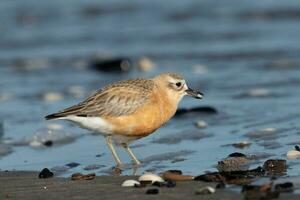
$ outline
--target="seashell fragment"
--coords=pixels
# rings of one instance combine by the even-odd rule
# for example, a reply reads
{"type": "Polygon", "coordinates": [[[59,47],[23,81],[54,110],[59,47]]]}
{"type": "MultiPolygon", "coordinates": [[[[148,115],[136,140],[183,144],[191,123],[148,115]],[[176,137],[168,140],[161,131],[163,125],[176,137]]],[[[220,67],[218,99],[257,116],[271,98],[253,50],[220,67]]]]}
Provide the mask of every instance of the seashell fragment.
{"type": "Polygon", "coordinates": [[[209,186],[205,186],[205,187],[200,188],[196,190],[196,194],[198,195],[202,195],[211,194],[215,193],[215,189],[209,186]]]}
{"type": "Polygon", "coordinates": [[[198,128],[206,128],[208,126],[206,122],[202,120],[201,120],[197,122],[196,125],[198,128]]]}
{"type": "Polygon", "coordinates": [[[300,157],[300,151],[295,150],[291,150],[287,152],[287,157],[290,159],[294,159],[300,157]]]}
{"type": "Polygon", "coordinates": [[[150,183],[159,182],[164,182],[164,181],[160,176],[150,173],[147,173],[143,174],[143,175],[139,177],[138,181],[141,182],[152,182],[150,183]]]}
{"type": "Polygon", "coordinates": [[[134,180],[126,180],[122,183],[122,187],[131,187],[140,186],[140,183],[138,181],[134,180]]]}

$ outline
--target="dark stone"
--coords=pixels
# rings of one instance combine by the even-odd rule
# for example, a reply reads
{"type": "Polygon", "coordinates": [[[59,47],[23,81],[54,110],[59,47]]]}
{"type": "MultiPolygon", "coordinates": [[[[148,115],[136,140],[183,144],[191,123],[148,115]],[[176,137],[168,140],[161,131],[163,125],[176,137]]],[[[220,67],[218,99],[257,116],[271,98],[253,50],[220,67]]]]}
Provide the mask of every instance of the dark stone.
{"type": "Polygon", "coordinates": [[[213,182],[222,182],[224,181],[224,177],[218,172],[211,172],[213,173],[209,173],[201,175],[195,177],[194,180],[198,181],[213,182]]]}
{"type": "Polygon", "coordinates": [[[224,189],[226,186],[224,182],[221,182],[216,185],[216,189],[224,189]]]}
{"type": "Polygon", "coordinates": [[[229,172],[230,171],[244,171],[248,169],[248,165],[249,161],[246,157],[229,157],[222,161],[219,161],[217,165],[217,168],[220,172],[225,171],[229,172]]]}
{"type": "Polygon", "coordinates": [[[94,58],[96,59],[91,60],[90,64],[89,64],[92,69],[103,72],[128,72],[132,67],[131,61],[129,59],[125,58],[119,58],[103,60],[104,59],[100,59],[94,58]]]}
{"type": "Polygon", "coordinates": [[[180,170],[168,170],[168,172],[175,174],[177,174],[182,175],[182,171],[180,170]]]}
{"type": "Polygon", "coordinates": [[[233,143],[232,145],[233,147],[243,149],[250,146],[252,144],[250,143],[245,143],[241,142],[239,143],[233,143]]]}
{"type": "Polygon", "coordinates": [[[54,173],[53,175],[53,171],[52,173],[48,168],[45,168],[39,173],[38,177],[41,178],[48,178],[53,177],[54,173]]]}
{"type": "Polygon", "coordinates": [[[278,198],[280,194],[279,193],[278,191],[272,191],[272,182],[261,185],[244,185],[242,188],[242,193],[244,193],[244,198],[248,200],[257,199],[261,199],[265,200],[270,199],[274,199],[278,198]]]}
{"type": "Polygon", "coordinates": [[[150,195],[157,194],[159,193],[159,190],[156,188],[150,188],[152,189],[148,189],[146,192],[146,194],[152,194],[150,195]]]}
{"type": "Polygon", "coordinates": [[[81,164],[74,162],[72,162],[65,165],[66,166],[70,168],[74,168],[80,165],[81,164]]]}
{"type": "Polygon", "coordinates": [[[239,171],[232,171],[214,172],[201,175],[200,175],[194,178],[194,180],[198,181],[213,182],[225,182],[231,184],[243,185],[251,183],[252,179],[258,176],[262,176],[265,174],[265,170],[261,167],[257,167],[257,168],[251,170],[239,171]]]}
{"type": "Polygon", "coordinates": [[[281,174],[285,172],[286,172],[287,167],[286,164],[286,160],[280,159],[270,159],[266,161],[265,161],[264,165],[264,169],[270,173],[281,174]]]}
{"type": "Polygon", "coordinates": [[[295,147],[295,150],[300,151],[300,148],[297,144],[295,147]]]}
{"type": "Polygon", "coordinates": [[[165,187],[172,188],[176,186],[176,183],[172,181],[168,180],[165,185],[167,186],[165,187]]]}
{"type": "Polygon", "coordinates": [[[50,147],[53,145],[53,141],[49,140],[47,141],[45,141],[44,144],[45,146],[50,147]]]}
{"type": "Polygon", "coordinates": [[[202,107],[195,107],[190,109],[184,108],[178,109],[176,113],[175,112],[175,116],[178,116],[176,117],[183,115],[187,113],[194,113],[192,112],[201,113],[212,114],[216,114],[219,112],[214,108],[209,106],[206,106],[202,107]]]}
{"type": "Polygon", "coordinates": [[[238,152],[234,152],[236,153],[232,153],[227,156],[229,157],[246,157],[246,155],[242,153],[238,152]]]}
{"type": "Polygon", "coordinates": [[[277,184],[275,186],[275,190],[279,192],[292,192],[293,190],[293,183],[291,182],[285,182],[287,183],[277,184]]]}

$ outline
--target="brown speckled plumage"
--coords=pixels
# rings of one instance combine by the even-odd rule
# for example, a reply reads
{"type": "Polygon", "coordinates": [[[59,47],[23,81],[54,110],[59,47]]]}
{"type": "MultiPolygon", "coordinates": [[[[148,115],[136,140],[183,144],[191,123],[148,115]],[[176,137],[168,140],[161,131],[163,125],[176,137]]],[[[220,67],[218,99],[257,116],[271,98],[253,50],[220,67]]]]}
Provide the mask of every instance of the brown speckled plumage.
{"type": "Polygon", "coordinates": [[[52,118],[62,117],[70,115],[93,117],[118,116],[127,115],[131,114],[137,110],[141,106],[148,102],[150,93],[153,89],[155,84],[152,80],[140,79],[131,79],[117,82],[109,85],[99,90],[95,93],[82,102],[78,104],[63,110],[48,117],[49,118],[54,117],[52,118]]]}

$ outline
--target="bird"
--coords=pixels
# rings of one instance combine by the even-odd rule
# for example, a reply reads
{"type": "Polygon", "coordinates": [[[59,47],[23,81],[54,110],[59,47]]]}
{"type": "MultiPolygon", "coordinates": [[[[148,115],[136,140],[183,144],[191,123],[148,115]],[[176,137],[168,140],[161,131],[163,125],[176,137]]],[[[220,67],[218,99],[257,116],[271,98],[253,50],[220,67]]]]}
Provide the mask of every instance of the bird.
{"type": "Polygon", "coordinates": [[[93,94],[81,102],[77,104],[45,117],[46,120],[50,120],[59,119],[73,122],[84,128],[99,134],[105,137],[106,143],[112,154],[117,166],[121,166],[122,163],[113,145],[122,146],[130,156],[133,163],[137,166],[141,164],[129,146],[134,141],[150,135],[172,118],[177,110],[179,103],[184,96],[190,96],[198,99],[202,99],[203,93],[189,88],[183,76],[173,72],[169,72],[160,74],[150,79],[140,78],[118,81],[108,85],[98,90],[93,94]]]}

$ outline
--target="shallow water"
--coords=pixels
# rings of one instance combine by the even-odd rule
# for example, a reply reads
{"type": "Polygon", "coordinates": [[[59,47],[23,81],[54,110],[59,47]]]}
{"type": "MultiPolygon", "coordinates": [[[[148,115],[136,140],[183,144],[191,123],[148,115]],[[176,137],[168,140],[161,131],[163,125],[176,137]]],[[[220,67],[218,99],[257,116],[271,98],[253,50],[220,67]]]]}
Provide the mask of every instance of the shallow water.
{"type": "MultiPolygon", "coordinates": [[[[138,172],[147,170],[158,172],[169,169],[180,169],[189,174],[200,174],[208,170],[213,171],[217,162],[233,152],[260,155],[259,166],[268,158],[279,158],[286,159],[286,153],[300,143],[299,135],[300,131],[299,119],[300,47],[299,33],[300,3],[296,1],[255,1],[243,2],[233,0],[224,2],[220,1],[134,1],[126,2],[117,0],[106,2],[77,0],[73,1],[53,1],[43,2],[31,0],[25,2],[5,0],[0,2],[0,122],[4,128],[0,130],[1,143],[0,150],[0,170],[39,170],[45,167],[62,170],[60,175],[67,176],[74,172],[95,172],[99,174],[108,174],[114,163],[102,137],[93,135],[69,123],[57,121],[47,122],[42,117],[78,102],[95,90],[113,81],[140,76],[147,77],[166,71],[175,71],[183,74],[192,88],[200,89],[206,95],[202,101],[186,98],[180,103],[180,108],[190,108],[198,106],[209,106],[217,109],[218,114],[198,113],[191,113],[173,118],[168,124],[149,136],[134,143],[133,151],[144,163],[138,172]],[[152,72],[140,72],[135,68],[127,73],[108,73],[98,72],[86,67],[88,62],[94,54],[104,57],[124,57],[132,59],[134,63],[143,56],[149,57],[157,66],[152,72]],[[54,127],[62,139],[48,134],[55,144],[50,147],[36,147],[36,143],[32,142],[33,136],[39,134],[45,136],[51,124],[60,124],[54,127]],[[249,140],[252,144],[249,148],[239,149],[226,144],[249,140]],[[204,120],[209,126],[204,129],[198,129],[194,124],[199,120],[204,120]],[[74,162],[79,163],[79,166],[70,169],[62,166],[74,162]],[[55,98],[51,100],[44,94],[55,91],[55,98]],[[87,171],[83,168],[95,164],[97,169],[87,171]],[[271,127],[272,131],[261,131],[271,127]]],[[[298,176],[300,160],[288,160],[287,176],[298,176]]],[[[121,157],[124,162],[129,162],[128,156],[120,149],[121,157]]],[[[125,169],[122,174],[132,174],[132,169],[125,169]]]]}

